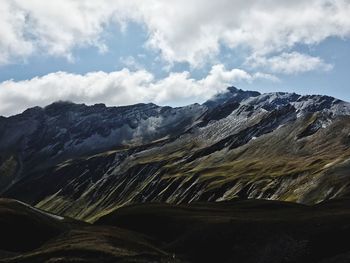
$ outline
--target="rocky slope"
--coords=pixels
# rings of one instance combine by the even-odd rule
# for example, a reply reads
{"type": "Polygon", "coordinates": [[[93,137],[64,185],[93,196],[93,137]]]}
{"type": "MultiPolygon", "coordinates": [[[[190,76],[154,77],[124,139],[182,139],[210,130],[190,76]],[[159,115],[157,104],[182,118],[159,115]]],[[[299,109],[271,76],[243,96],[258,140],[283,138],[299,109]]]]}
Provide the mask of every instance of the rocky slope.
{"type": "Polygon", "coordinates": [[[67,102],[56,102],[44,108],[37,107],[29,109],[21,114],[7,118],[0,119],[0,168],[1,173],[7,176],[0,176],[0,189],[5,189],[32,171],[41,170],[71,158],[90,155],[112,149],[128,147],[130,145],[140,145],[163,137],[174,136],[184,131],[203,111],[203,106],[196,104],[181,108],[160,107],[153,104],[140,104],[123,107],[107,107],[102,104],[89,106],[67,102]]]}
{"type": "Polygon", "coordinates": [[[0,137],[1,173],[0,180],[2,196],[16,198],[57,214],[93,221],[119,207],[129,204],[153,201],[159,201],[176,204],[198,201],[218,201],[229,200],[237,197],[281,200],[312,204],[330,199],[347,196],[350,191],[349,169],[350,165],[350,104],[331,97],[317,95],[307,96],[285,93],[261,94],[257,92],[244,91],[231,87],[226,93],[220,94],[202,105],[197,104],[179,108],[161,107],[151,104],[112,108],[101,105],[88,106],[69,103],[56,103],[43,109],[35,108],[13,117],[0,119],[0,137]]]}

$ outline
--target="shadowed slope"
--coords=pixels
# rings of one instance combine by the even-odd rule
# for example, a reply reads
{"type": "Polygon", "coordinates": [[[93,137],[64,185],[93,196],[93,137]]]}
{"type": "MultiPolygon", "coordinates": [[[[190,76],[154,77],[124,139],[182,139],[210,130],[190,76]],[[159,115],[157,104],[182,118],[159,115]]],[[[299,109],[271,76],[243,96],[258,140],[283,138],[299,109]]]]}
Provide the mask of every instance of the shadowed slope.
{"type": "Polygon", "coordinates": [[[350,258],[350,200],[341,200],[311,207],[276,201],[252,200],[214,203],[196,203],[188,205],[144,204],[125,207],[101,218],[95,224],[104,225],[112,225],[130,229],[144,233],[166,243],[164,249],[186,257],[192,262],[225,262],[274,263],[292,262],[296,263],[331,262],[336,259],[340,260],[335,262],[347,262],[350,258]]]}
{"type": "Polygon", "coordinates": [[[32,250],[40,246],[49,240],[57,236],[67,230],[68,226],[65,219],[37,210],[17,201],[6,199],[0,199],[0,249],[11,252],[23,252],[32,250]]]}
{"type": "Polygon", "coordinates": [[[48,214],[16,201],[1,199],[0,204],[1,225],[0,248],[0,262],[15,263],[60,262],[170,262],[176,263],[185,262],[230,262],[253,263],[315,263],[350,262],[350,212],[348,199],[331,201],[312,206],[277,201],[257,200],[239,200],[220,202],[195,203],[184,205],[176,205],[156,203],[134,205],[121,208],[101,218],[93,225],[48,214]]]}
{"type": "Polygon", "coordinates": [[[179,262],[170,255],[152,245],[153,241],[145,235],[115,227],[107,226],[96,226],[46,213],[16,201],[5,199],[0,199],[0,262],[32,263],[45,262],[179,262]]]}

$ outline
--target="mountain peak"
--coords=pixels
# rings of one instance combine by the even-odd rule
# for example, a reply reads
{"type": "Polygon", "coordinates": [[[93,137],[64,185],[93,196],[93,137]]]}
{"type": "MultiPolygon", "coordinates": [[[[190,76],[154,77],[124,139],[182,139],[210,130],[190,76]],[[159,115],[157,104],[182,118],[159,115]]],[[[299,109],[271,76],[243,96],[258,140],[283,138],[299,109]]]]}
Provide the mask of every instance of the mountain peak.
{"type": "Polygon", "coordinates": [[[245,91],[241,89],[239,89],[233,86],[231,86],[227,88],[225,92],[219,93],[215,95],[215,96],[204,103],[205,106],[210,107],[214,107],[218,105],[223,104],[229,101],[234,102],[240,102],[251,97],[256,97],[262,94],[256,91],[245,91]]]}
{"type": "Polygon", "coordinates": [[[76,104],[70,101],[56,101],[51,104],[44,107],[45,112],[50,115],[54,114],[58,114],[62,112],[69,111],[80,108],[85,107],[87,106],[84,104],[76,104]]]}

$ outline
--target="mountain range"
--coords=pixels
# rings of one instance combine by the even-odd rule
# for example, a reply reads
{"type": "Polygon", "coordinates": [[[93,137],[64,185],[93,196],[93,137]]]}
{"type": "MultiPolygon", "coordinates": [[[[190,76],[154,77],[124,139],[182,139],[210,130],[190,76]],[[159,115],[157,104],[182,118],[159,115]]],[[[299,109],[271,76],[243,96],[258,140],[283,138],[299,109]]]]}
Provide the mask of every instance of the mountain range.
{"type": "Polygon", "coordinates": [[[18,115],[0,118],[0,262],[9,263],[118,262],[139,263],[162,262],[181,263],[196,262],[289,263],[346,263],[350,261],[350,212],[349,208],[350,192],[350,104],[332,97],[319,95],[302,95],[280,92],[262,94],[231,87],[204,103],[173,108],[150,103],[119,107],[108,107],[103,104],[88,105],[59,101],[47,106],[30,108],[18,115]]]}
{"type": "Polygon", "coordinates": [[[281,92],[261,94],[254,91],[244,91],[231,87],[202,104],[195,104],[177,108],[158,106],[154,104],[141,104],[119,107],[107,107],[103,104],[87,105],[61,101],[44,107],[31,108],[18,115],[0,119],[0,196],[16,199],[49,212],[91,222],[119,208],[127,205],[151,202],[159,202],[177,205],[198,202],[215,202],[242,199],[262,199],[287,201],[311,205],[327,200],[347,197],[350,192],[349,170],[350,166],[350,104],[328,96],[316,95],[301,95],[281,92]]]}

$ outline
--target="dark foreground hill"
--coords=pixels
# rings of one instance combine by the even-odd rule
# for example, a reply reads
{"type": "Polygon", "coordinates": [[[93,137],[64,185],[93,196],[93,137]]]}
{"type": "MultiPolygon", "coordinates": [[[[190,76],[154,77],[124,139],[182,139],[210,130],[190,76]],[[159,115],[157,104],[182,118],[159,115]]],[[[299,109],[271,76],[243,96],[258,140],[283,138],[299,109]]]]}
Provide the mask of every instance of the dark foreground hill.
{"type": "Polygon", "coordinates": [[[153,240],[142,234],[112,226],[96,226],[82,222],[61,217],[41,211],[14,200],[0,199],[0,262],[21,262],[26,263],[59,262],[127,262],[178,262],[173,260],[171,255],[159,249],[152,245],[153,240]]]}
{"type": "Polygon", "coordinates": [[[281,92],[264,94],[232,88],[201,105],[196,104],[178,108],[163,107],[152,104],[140,104],[124,107],[107,107],[101,104],[89,106],[65,102],[58,102],[43,108],[32,108],[19,115],[0,119],[0,196],[20,200],[42,209],[61,215],[93,222],[116,208],[131,204],[150,202],[164,202],[174,204],[185,204],[194,202],[219,201],[241,198],[268,199],[313,204],[326,200],[346,197],[350,192],[350,107],[348,103],[327,96],[315,95],[306,96],[281,92]]]}
{"type": "Polygon", "coordinates": [[[49,214],[25,205],[16,201],[0,199],[0,262],[147,262],[215,262],[268,263],[316,263],[350,262],[350,201],[346,199],[330,201],[313,206],[309,206],[277,201],[251,200],[240,200],[211,203],[195,203],[188,205],[152,204],[144,204],[128,206],[114,211],[98,220],[93,225],[49,214]]]}

